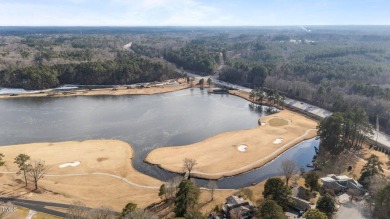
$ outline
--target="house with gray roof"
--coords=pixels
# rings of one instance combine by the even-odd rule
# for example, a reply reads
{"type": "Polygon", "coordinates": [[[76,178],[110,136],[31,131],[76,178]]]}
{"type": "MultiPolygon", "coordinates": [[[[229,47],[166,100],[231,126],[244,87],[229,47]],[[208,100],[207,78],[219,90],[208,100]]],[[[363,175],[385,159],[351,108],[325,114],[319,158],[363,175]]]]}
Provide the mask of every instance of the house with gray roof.
{"type": "Polygon", "coordinates": [[[226,218],[233,218],[248,219],[252,218],[253,214],[254,206],[252,202],[251,201],[238,196],[230,196],[226,199],[226,203],[222,206],[222,209],[226,216],[226,218]]]}
{"type": "Polygon", "coordinates": [[[340,175],[338,176],[334,174],[330,174],[325,177],[321,178],[321,181],[325,189],[331,189],[335,191],[335,193],[347,192],[348,189],[354,190],[360,193],[360,194],[364,194],[366,191],[363,187],[362,185],[352,178],[349,177],[344,175],[340,175]]]}

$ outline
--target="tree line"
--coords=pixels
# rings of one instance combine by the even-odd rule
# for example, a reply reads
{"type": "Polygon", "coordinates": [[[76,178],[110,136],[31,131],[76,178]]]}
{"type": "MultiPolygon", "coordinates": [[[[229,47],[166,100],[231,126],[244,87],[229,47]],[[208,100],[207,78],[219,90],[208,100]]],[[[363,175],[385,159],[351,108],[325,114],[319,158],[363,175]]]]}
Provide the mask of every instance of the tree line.
{"type": "Polygon", "coordinates": [[[262,87],[266,78],[271,71],[269,66],[264,65],[260,64],[251,64],[244,62],[239,61],[235,62],[228,62],[228,66],[222,69],[219,75],[219,79],[225,81],[253,88],[262,87]]]}
{"type": "Polygon", "coordinates": [[[51,66],[47,65],[36,65],[21,69],[9,69],[0,71],[0,86],[9,87],[19,87],[27,89],[43,89],[55,87],[61,84],[75,84],[96,85],[127,84],[151,81],[159,81],[174,78],[178,76],[171,65],[145,57],[138,56],[130,52],[118,52],[116,56],[115,60],[66,64],[59,64],[51,66]]]}
{"type": "Polygon", "coordinates": [[[373,134],[372,127],[364,110],[359,108],[355,108],[344,113],[337,112],[326,118],[322,119],[317,128],[317,135],[321,142],[320,150],[324,150],[330,154],[335,156],[339,155],[342,151],[346,150],[348,151],[354,148],[360,148],[367,137],[373,134]]]}
{"type": "Polygon", "coordinates": [[[183,67],[185,69],[191,70],[196,72],[202,75],[208,75],[212,73],[216,68],[219,62],[219,53],[208,51],[205,47],[199,46],[188,45],[179,49],[170,49],[165,52],[164,57],[166,60],[175,64],[179,67],[183,67]]]}

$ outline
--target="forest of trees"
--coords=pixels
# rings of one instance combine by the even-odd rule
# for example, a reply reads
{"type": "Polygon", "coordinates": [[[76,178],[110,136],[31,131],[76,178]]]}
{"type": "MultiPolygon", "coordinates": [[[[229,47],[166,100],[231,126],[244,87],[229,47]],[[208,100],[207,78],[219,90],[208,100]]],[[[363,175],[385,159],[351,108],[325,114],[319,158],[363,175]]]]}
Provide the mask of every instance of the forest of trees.
{"type": "Polygon", "coordinates": [[[267,67],[263,65],[257,64],[255,65],[251,65],[247,63],[241,62],[235,62],[227,67],[223,68],[219,76],[220,81],[221,80],[246,86],[253,88],[262,87],[267,76],[269,71],[267,67]]]}
{"type": "Polygon", "coordinates": [[[78,28],[65,29],[61,31],[52,28],[18,30],[18,28],[10,28],[2,30],[4,37],[0,36],[0,86],[21,87],[30,89],[51,87],[64,83],[89,84],[126,83],[175,77],[168,65],[164,64],[164,60],[173,63],[176,67],[206,75],[214,73],[220,64],[221,53],[225,64],[219,75],[221,80],[253,88],[262,87],[274,90],[288,97],[308,102],[335,112],[346,112],[354,107],[363,108],[367,113],[370,123],[374,124],[378,116],[381,130],[390,132],[390,41],[390,31],[385,27],[345,27],[341,28],[331,27],[311,27],[312,32],[305,32],[298,28],[274,29],[251,28],[247,29],[233,28],[116,28],[86,28],[82,31],[78,28]],[[137,56],[124,64],[115,59],[117,51],[123,50],[123,45],[132,42],[131,49],[137,56]],[[45,34],[39,35],[33,31],[38,31],[45,34]],[[15,33],[15,37],[7,37],[15,33]]]}
{"type": "Polygon", "coordinates": [[[164,58],[168,61],[175,63],[178,67],[182,67],[186,69],[194,71],[202,75],[207,75],[212,74],[218,65],[219,61],[220,54],[215,52],[208,51],[205,47],[199,46],[187,46],[180,49],[169,50],[165,52],[164,58]]]}
{"type": "Polygon", "coordinates": [[[361,147],[368,135],[372,134],[372,127],[369,123],[368,118],[366,114],[362,109],[354,108],[354,109],[344,113],[337,112],[326,118],[321,121],[318,126],[318,137],[321,141],[321,150],[325,150],[332,155],[340,155],[341,152],[345,150],[349,151],[353,148],[361,147]]]}
{"type": "Polygon", "coordinates": [[[118,52],[115,60],[111,60],[96,62],[86,62],[71,64],[59,64],[51,66],[45,65],[36,65],[25,68],[12,70],[4,70],[0,71],[0,86],[11,87],[19,87],[27,89],[42,89],[55,87],[61,84],[73,84],[96,85],[129,84],[141,82],[158,81],[179,77],[171,65],[145,57],[141,57],[130,52],[118,52]]]}
{"type": "Polygon", "coordinates": [[[377,116],[382,131],[390,132],[390,63],[390,50],[386,49],[390,44],[390,40],[385,33],[375,33],[378,35],[360,35],[359,33],[341,32],[328,29],[326,33],[313,33],[279,34],[273,37],[265,35],[240,37],[240,42],[226,46],[227,54],[226,66],[221,72],[220,79],[226,81],[250,87],[263,86],[269,89],[277,90],[288,97],[304,101],[335,112],[346,112],[355,107],[365,109],[371,124],[375,124],[377,116]],[[267,68],[267,74],[263,84],[257,83],[249,75],[251,68],[257,65],[267,68]]]}

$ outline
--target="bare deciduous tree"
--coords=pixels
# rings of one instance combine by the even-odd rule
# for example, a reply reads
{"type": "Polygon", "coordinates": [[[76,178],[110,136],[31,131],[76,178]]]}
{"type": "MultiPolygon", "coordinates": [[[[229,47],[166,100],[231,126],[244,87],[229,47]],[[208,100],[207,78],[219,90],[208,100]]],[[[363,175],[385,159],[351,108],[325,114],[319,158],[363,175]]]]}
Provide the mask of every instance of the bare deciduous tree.
{"type": "Polygon", "coordinates": [[[297,167],[296,163],[292,160],[284,160],[283,162],[282,160],[281,166],[280,168],[282,173],[285,177],[286,181],[286,185],[288,186],[289,181],[293,174],[295,174],[297,171],[297,167]]]}
{"type": "Polygon", "coordinates": [[[84,203],[78,201],[73,203],[72,202],[72,207],[71,207],[67,210],[67,214],[65,218],[68,219],[84,219],[88,217],[88,213],[89,209],[86,207],[84,203]]]}
{"type": "Polygon", "coordinates": [[[112,219],[116,218],[114,212],[111,208],[106,206],[101,206],[103,207],[91,209],[88,213],[88,218],[93,219],[112,219]]]}
{"type": "Polygon", "coordinates": [[[87,207],[84,203],[77,201],[73,203],[72,202],[72,207],[69,208],[67,212],[66,219],[112,219],[116,218],[115,213],[110,207],[103,206],[99,208],[94,208],[92,209],[87,207]]]}
{"type": "Polygon", "coordinates": [[[30,179],[30,180],[34,182],[35,188],[36,189],[38,189],[38,181],[43,178],[45,173],[49,170],[49,167],[45,165],[45,162],[40,160],[33,160],[28,166],[28,170],[27,172],[30,179]]]}
{"type": "Polygon", "coordinates": [[[191,172],[193,169],[196,164],[197,166],[197,163],[195,159],[187,158],[185,158],[183,162],[184,162],[184,164],[183,168],[184,172],[188,172],[188,178],[190,178],[191,172]]]}
{"type": "Polygon", "coordinates": [[[207,184],[207,188],[209,189],[211,197],[211,201],[213,201],[214,195],[215,190],[218,188],[217,185],[216,181],[212,180],[207,184]]]}
{"type": "Polygon", "coordinates": [[[158,217],[147,211],[140,209],[136,209],[135,211],[131,212],[124,217],[126,219],[157,219],[158,217]]]}
{"type": "Polygon", "coordinates": [[[165,185],[166,193],[165,193],[167,201],[173,198],[174,198],[178,190],[178,186],[182,180],[183,178],[179,176],[177,176],[169,180],[168,181],[165,185]]]}

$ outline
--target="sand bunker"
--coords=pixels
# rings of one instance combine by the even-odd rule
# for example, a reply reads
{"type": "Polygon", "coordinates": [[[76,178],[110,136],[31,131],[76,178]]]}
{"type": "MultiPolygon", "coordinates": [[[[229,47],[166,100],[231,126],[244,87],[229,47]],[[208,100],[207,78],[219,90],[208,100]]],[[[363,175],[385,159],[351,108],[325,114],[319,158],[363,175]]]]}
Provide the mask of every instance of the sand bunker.
{"type": "Polygon", "coordinates": [[[80,165],[80,161],[77,161],[73,162],[66,163],[59,165],[59,168],[64,168],[70,166],[74,167],[80,165]]]}
{"type": "Polygon", "coordinates": [[[283,139],[284,138],[276,138],[274,142],[272,143],[274,144],[278,144],[282,143],[283,139]]]}
{"type": "Polygon", "coordinates": [[[242,152],[246,152],[247,150],[247,145],[243,144],[242,144],[237,147],[238,151],[242,152]]]}

